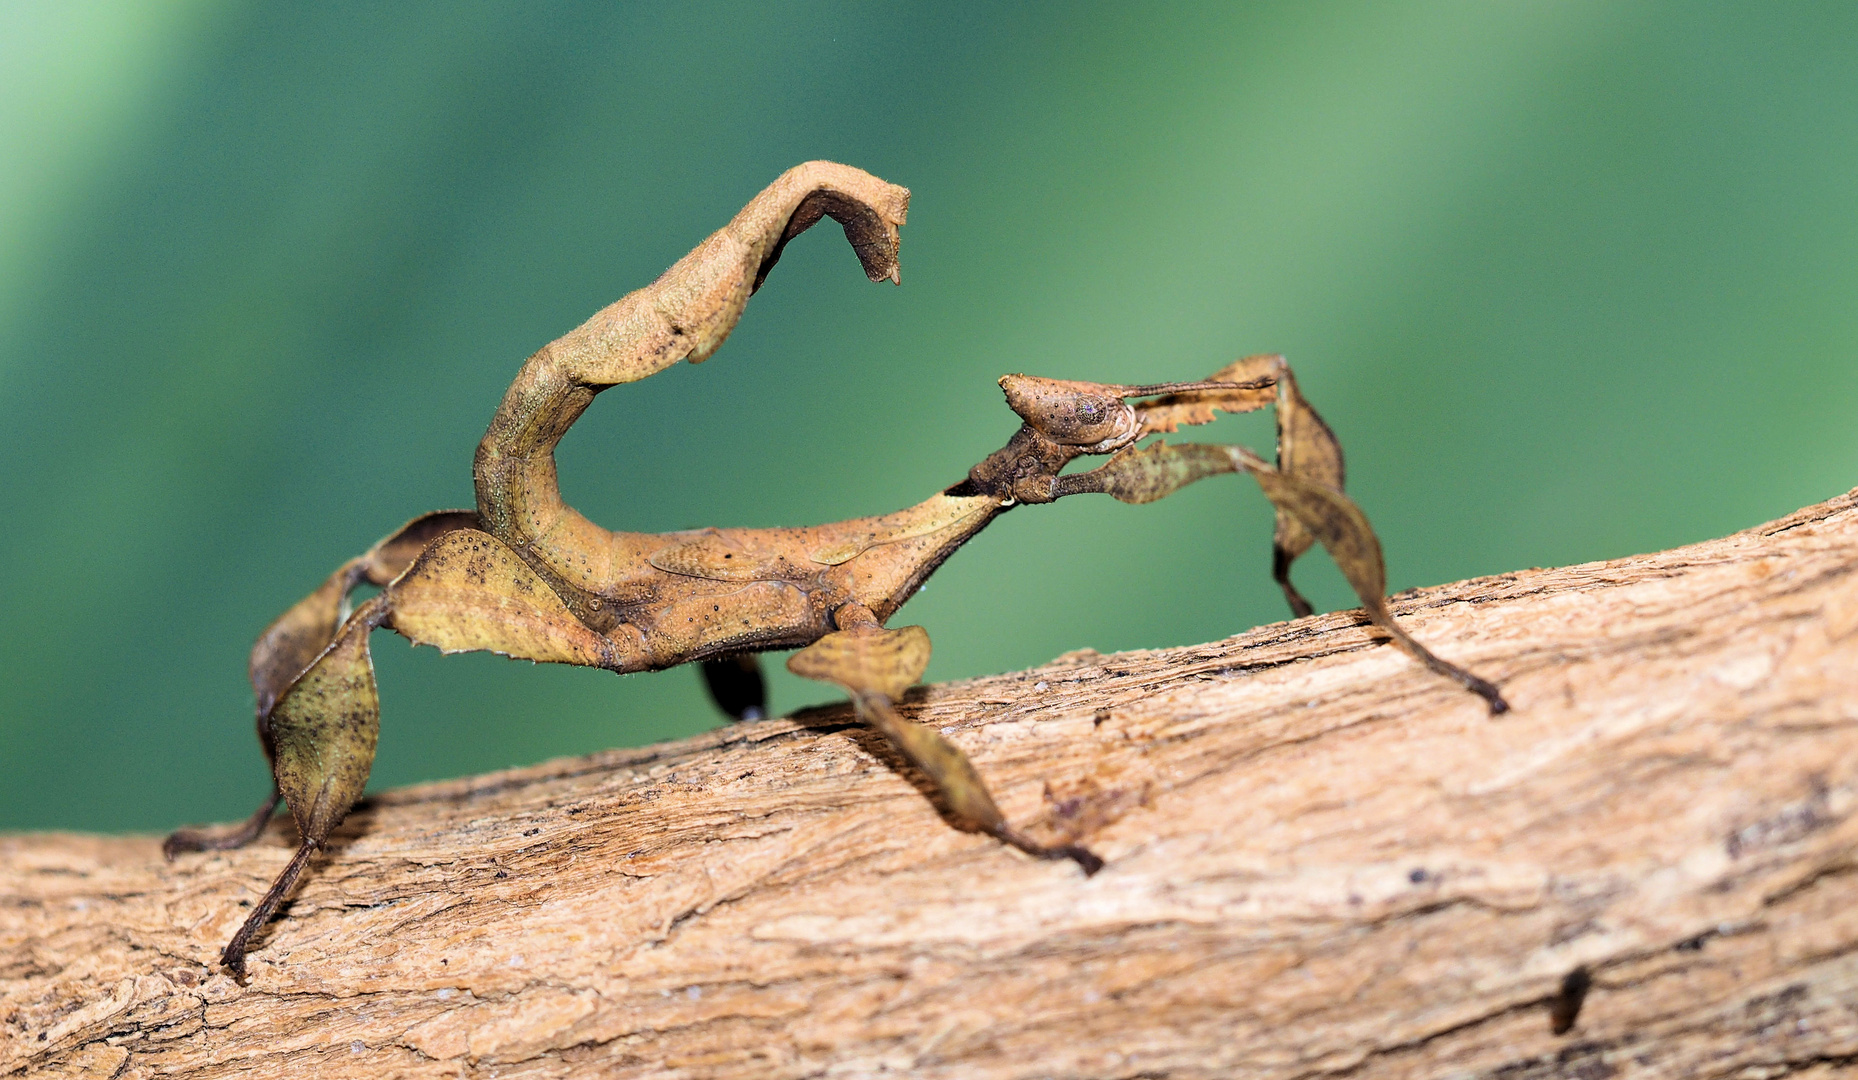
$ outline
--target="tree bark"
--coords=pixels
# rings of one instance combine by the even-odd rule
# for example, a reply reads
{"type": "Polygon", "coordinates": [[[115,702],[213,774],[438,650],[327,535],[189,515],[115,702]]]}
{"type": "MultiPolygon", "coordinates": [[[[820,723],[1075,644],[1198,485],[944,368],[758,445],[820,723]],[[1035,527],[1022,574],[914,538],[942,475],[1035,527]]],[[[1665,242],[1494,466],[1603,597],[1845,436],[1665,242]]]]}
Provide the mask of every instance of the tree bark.
{"type": "Polygon", "coordinates": [[[946,827],[896,760],[840,707],[728,728],[695,739],[380,794],[352,816],[251,954],[248,986],[214,967],[217,952],[291,851],[286,818],[250,849],[162,862],[156,837],[0,836],[0,1073],[97,1076],[738,1077],[864,1076],[889,1071],[925,1077],[1827,1076],[1858,1061],[1858,490],[1763,527],[1663,554],[1480,579],[1397,596],[1396,617],[1440,654],[1500,682],[1515,711],[1493,719],[1478,700],[1421,669],[1349,612],[1277,624],[1205,646],[1115,655],[1073,653],[1032,671],[919,689],[904,710],[967,749],[1011,818],[1042,838],[1083,840],[1109,861],[1094,879],[946,827]]]}

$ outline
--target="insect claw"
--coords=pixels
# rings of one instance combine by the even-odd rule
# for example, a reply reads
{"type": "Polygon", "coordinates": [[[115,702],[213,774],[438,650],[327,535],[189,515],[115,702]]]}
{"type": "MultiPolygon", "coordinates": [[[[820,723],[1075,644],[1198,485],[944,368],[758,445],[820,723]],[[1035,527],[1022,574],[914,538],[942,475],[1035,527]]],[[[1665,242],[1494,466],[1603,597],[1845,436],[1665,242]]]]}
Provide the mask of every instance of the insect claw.
{"type": "Polygon", "coordinates": [[[1511,707],[1495,685],[1475,676],[1471,676],[1467,688],[1486,700],[1491,715],[1495,716],[1509,712],[1511,707]]]}
{"type": "Polygon", "coordinates": [[[1086,877],[1092,877],[1105,865],[1102,859],[1082,846],[1072,845],[1065,845],[1054,850],[1060,854],[1076,862],[1080,867],[1086,877]]]}
{"type": "Polygon", "coordinates": [[[992,830],[997,839],[1035,858],[1052,861],[1068,859],[1077,863],[1087,877],[1093,876],[1106,865],[1101,858],[1081,845],[1070,844],[1049,846],[1039,844],[1004,823],[992,830]]]}

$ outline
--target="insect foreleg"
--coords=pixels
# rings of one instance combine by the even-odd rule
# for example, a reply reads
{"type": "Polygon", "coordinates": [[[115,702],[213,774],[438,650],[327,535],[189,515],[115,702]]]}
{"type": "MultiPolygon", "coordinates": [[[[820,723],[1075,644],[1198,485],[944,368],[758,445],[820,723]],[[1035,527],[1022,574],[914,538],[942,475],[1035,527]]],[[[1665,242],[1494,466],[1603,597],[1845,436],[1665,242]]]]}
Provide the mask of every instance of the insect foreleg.
{"type": "Polygon", "coordinates": [[[1169,445],[1158,443],[1139,449],[1125,450],[1097,470],[1056,478],[1055,496],[1102,492],[1130,504],[1157,500],[1199,479],[1224,473],[1245,472],[1256,481],[1278,512],[1280,538],[1287,518],[1308,538],[1303,547],[1320,540],[1357,595],[1371,621],[1392,637],[1397,645],[1434,672],[1456,681],[1485,700],[1494,715],[1510,708],[1493,684],[1435,656],[1394,621],[1385,603],[1385,570],[1381,547],[1364,512],[1346,494],[1329,484],[1277,469],[1243,447],[1206,444],[1169,445]]]}
{"type": "Polygon", "coordinates": [[[1282,536],[1282,521],[1288,517],[1325,547],[1362,602],[1370,619],[1393,638],[1397,645],[1434,672],[1456,682],[1484,699],[1493,715],[1508,712],[1510,707],[1495,685],[1432,654],[1394,621],[1385,603],[1385,570],[1381,547],[1363,510],[1338,488],[1269,466],[1243,447],[1225,447],[1236,465],[1251,476],[1278,510],[1282,536]]]}
{"type": "MultiPolygon", "coordinates": [[[[1342,448],[1330,428],[1302,396],[1288,363],[1279,355],[1259,355],[1241,359],[1210,376],[1208,381],[1224,383],[1228,388],[1176,392],[1137,407],[1143,434],[1169,433],[1181,426],[1209,423],[1217,412],[1244,412],[1276,404],[1278,468],[1287,473],[1341,490],[1346,486],[1342,448]]],[[[1292,515],[1280,510],[1274,532],[1272,573],[1296,617],[1311,615],[1313,608],[1290,581],[1290,567],[1315,541],[1315,537],[1292,515]]]]}

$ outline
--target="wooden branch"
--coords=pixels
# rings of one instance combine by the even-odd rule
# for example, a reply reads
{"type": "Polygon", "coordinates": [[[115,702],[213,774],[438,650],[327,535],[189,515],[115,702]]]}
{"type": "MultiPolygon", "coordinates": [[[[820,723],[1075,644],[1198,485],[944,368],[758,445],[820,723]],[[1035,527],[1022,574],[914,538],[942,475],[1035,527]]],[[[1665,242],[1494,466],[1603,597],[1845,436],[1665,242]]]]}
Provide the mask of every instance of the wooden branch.
{"type": "Polygon", "coordinates": [[[1500,680],[1516,711],[1501,718],[1383,643],[1350,612],[1278,624],[1207,646],[1111,656],[1076,653],[1029,672],[925,688],[907,710],[967,748],[1013,818],[1046,838],[1083,838],[1110,863],[1095,879],[950,829],[844,708],[734,727],[692,740],[385,793],[354,815],[252,955],[247,987],[211,966],[219,948],[290,853],[283,823],[251,850],[162,862],[155,838],[25,834],[0,838],[0,1073],[100,1076],[789,1077],[897,1072],[924,1077],[1823,1076],[1858,1059],[1858,490],[1747,533],[1656,555],[1468,581],[1397,597],[1397,616],[1443,655],[1500,680]]]}

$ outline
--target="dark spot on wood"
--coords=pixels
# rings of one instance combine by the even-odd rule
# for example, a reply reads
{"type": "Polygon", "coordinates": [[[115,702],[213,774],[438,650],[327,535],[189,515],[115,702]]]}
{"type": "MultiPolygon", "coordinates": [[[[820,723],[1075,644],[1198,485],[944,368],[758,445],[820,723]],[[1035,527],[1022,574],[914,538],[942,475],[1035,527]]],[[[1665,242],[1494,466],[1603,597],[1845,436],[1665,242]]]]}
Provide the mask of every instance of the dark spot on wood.
{"type": "Polygon", "coordinates": [[[1414,884],[1421,884],[1428,880],[1429,874],[1424,868],[1415,868],[1409,872],[1408,877],[1409,881],[1414,884]]]}
{"type": "MultiPolygon", "coordinates": [[[[1499,1080],[1606,1080],[1619,1075],[1619,1068],[1607,1060],[1609,1053],[1618,1052],[1615,1045],[1586,1041],[1568,1044],[1554,1054],[1509,1063],[1488,1074],[1499,1080]]],[[[1644,1067],[1649,1064],[1649,1059],[1641,1059],[1637,1063],[1644,1067]]]]}
{"type": "Polygon", "coordinates": [[[507,872],[503,870],[498,870],[494,876],[497,879],[504,879],[509,876],[507,872]]]}
{"type": "Polygon", "coordinates": [[[1595,920],[1590,918],[1576,921],[1558,923],[1549,935],[1549,945],[1554,946],[1560,945],[1577,938],[1600,930],[1600,924],[1595,920]]]}
{"type": "Polygon", "coordinates": [[[1725,841],[1725,848],[1731,858],[1738,858],[1749,852],[1782,846],[1796,841],[1838,822],[1838,818],[1830,812],[1828,786],[1822,777],[1813,777],[1808,798],[1785,808],[1770,816],[1733,832],[1725,841]]]}
{"type": "Polygon", "coordinates": [[[523,832],[522,835],[526,837],[538,835],[541,830],[538,828],[531,828],[523,832]]]}
{"type": "Polygon", "coordinates": [[[1801,1015],[1799,1004],[1810,995],[1808,986],[1801,981],[1788,985],[1775,993],[1751,998],[1743,1008],[1751,1026],[1757,1034],[1765,1035],[1775,1031],[1783,1031],[1798,1021],[1801,1015]]]}
{"type": "Polygon", "coordinates": [[[1586,996],[1592,985],[1591,975],[1585,966],[1578,966],[1565,975],[1558,992],[1550,1003],[1551,1033],[1562,1036],[1572,1029],[1579,1015],[1586,996]]]}

